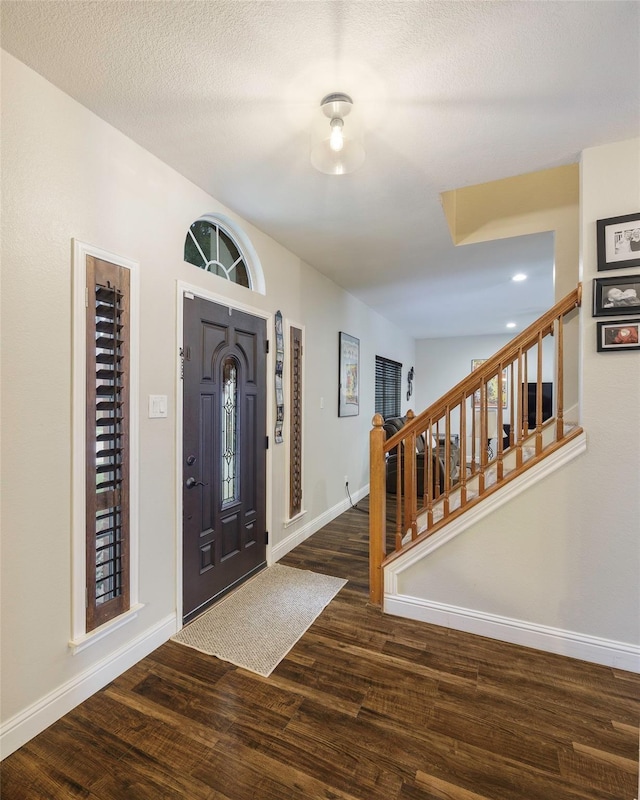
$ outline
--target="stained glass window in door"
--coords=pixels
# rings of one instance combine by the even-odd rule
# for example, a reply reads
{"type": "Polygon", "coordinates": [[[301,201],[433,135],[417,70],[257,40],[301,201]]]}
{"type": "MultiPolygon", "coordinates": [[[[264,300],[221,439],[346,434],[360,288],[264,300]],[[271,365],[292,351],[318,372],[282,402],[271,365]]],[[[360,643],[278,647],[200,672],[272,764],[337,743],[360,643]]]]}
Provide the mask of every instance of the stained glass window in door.
{"type": "Polygon", "coordinates": [[[235,501],[238,496],[238,468],[237,405],[237,380],[238,364],[235,358],[229,357],[224,360],[222,367],[222,498],[223,504],[235,501]]]}

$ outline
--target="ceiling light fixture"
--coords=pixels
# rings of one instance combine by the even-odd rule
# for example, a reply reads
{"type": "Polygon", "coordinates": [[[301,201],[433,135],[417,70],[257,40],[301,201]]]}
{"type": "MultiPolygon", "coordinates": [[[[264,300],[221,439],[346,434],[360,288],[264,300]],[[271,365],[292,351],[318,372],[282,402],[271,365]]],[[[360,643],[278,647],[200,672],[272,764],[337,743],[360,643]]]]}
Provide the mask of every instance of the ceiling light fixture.
{"type": "Polygon", "coordinates": [[[527,279],[527,275],[523,273],[516,273],[512,278],[512,280],[516,282],[520,282],[525,280],[527,279]]]}
{"type": "Polygon", "coordinates": [[[361,166],[364,161],[365,153],[358,130],[357,119],[351,117],[345,126],[345,118],[353,111],[353,100],[345,93],[332,93],[323,98],[320,105],[323,116],[330,120],[329,126],[323,118],[321,127],[315,134],[315,140],[312,144],[311,155],[311,162],[316,169],[325,174],[336,175],[348,174],[361,166]]]}
{"type": "Polygon", "coordinates": [[[508,322],[506,325],[507,328],[511,329],[516,327],[516,323],[514,322],[508,322]]]}

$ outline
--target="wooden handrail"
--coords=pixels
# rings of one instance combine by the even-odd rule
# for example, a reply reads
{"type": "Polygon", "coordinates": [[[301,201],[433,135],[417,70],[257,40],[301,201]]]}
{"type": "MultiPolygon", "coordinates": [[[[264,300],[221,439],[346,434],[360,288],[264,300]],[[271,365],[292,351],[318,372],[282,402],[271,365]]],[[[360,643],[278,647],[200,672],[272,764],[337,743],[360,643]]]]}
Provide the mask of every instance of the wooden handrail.
{"type": "Polygon", "coordinates": [[[495,375],[499,364],[509,364],[521,349],[525,350],[535,345],[540,332],[552,328],[555,321],[581,305],[582,285],[579,285],[542,316],[508,343],[500,350],[425,410],[416,416],[399,431],[386,441],[384,452],[388,452],[400,443],[409,433],[422,430],[425,419],[443,417],[447,405],[454,405],[462,395],[470,395],[479,384],[495,375]]]}
{"type": "Polygon", "coordinates": [[[582,304],[581,284],[419,415],[409,411],[402,428],[387,439],[382,416],[375,414],[370,439],[370,602],[379,606],[383,600],[383,565],[417,541],[442,528],[450,518],[455,518],[482,499],[576,435],[576,430],[566,433],[564,419],[564,317],[582,304]],[[542,400],[543,342],[547,336],[555,336],[556,417],[544,422],[542,400]],[[393,536],[389,543],[393,553],[387,557],[386,512],[388,482],[386,472],[392,462],[388,458],[395,458],[395,484],[396,504],[393,536]],[[503,415],[503,404],[499,399],[503,386],[503,374],[511,382],[509,412],[503,415]],[[451,464],[452,444],[452,420],[457,427],[459,464],[451,464]],[[526,386],[531,383],[534,373],[537,386],[535,408],[531,409],[527,401],[526,386]],[[488,389],[493,380],[499,396],[493,401],[490,424],[488,389]],[[509,433],[505,444],[502,433],[506,417],[509,433]],[[550,429],[555,437],[550,441],[550,429]]]}

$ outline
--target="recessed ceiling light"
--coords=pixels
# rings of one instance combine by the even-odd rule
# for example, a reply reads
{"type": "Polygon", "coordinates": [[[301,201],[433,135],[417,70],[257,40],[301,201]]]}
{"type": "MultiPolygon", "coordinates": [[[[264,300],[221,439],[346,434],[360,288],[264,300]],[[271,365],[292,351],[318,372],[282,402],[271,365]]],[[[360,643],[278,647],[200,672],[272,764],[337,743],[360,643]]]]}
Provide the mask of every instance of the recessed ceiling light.
{"type": "Polygon", "coordinates": [[[516,273],[512,278],[513,281],[518,282],[523,281],[527,279],[527,275],[523,273],[516,273]]]}
{"type": "Polygon", "coordinates": [[[511,329],[516,327],[516,323],[514,322],[508,322],[506,325],[507,328],[511,329]]]}

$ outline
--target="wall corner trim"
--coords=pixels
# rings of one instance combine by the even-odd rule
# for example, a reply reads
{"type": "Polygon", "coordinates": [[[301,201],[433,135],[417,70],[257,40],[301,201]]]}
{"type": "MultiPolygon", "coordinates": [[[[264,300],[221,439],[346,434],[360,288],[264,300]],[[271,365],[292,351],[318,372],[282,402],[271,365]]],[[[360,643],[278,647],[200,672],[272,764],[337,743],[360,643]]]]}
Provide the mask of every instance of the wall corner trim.
{"type": "MultiPolygon", "coordinates": [[[[278,561],[294,548],[351,507],[348,499],[345,499],[327,510],[296,531],[292,533],[272,548],[270,564],[278,561]]],[[[369,494],[369,485],[367,484],[352,494],[352,498],[354,505],[361,499],[369,494]]],[[[292,519],[291,523],[296,522],[292,519]]]]}
{"type": "Polygon", "coordinates": [[[177,630],[177,614],[172,613],[130,641],[89,668],[57,688],[33,704],[9,719],[0,726],[0,759],[9,755],[150,653],[170,638],[177,630]]]}
{"type": "Polygon", "coordinates": [[[390,614],[523,646],[635,673],[640,673],[640,645],[616,641],[473,610],[407,596],[384,597],[384,612],[390,614]]]}

